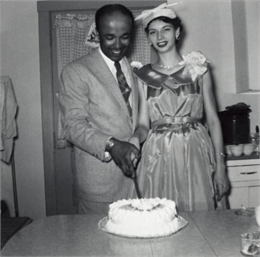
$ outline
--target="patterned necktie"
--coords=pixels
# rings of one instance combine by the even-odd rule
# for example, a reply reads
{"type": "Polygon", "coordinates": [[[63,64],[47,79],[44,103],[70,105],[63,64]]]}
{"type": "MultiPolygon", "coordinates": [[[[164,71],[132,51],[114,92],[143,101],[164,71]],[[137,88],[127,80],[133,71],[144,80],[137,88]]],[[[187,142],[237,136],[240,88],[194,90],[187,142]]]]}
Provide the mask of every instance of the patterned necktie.
{"type": "Polygon", "coordinates": [[[129,96],[131,92],[131,89],[127,83],[124,73],[122,71],[120,63],[117,61],[116,60],[115,65],[117,71],[116,74],[120,89],[127,105],[127,107],[129,111],[130,117],[132,116],[132,109],[129,102],[129,96]]]}

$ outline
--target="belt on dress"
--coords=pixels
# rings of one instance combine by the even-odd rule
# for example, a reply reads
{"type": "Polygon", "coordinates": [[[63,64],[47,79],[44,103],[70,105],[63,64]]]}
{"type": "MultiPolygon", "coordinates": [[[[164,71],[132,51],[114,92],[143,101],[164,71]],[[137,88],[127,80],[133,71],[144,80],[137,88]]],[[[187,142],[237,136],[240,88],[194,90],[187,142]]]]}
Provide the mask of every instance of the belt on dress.
{"type": "Polygon", "coordinates": [[[168,124],[179,124],[192,123],[196,123],[201,122],[201,119],[192,117],[181,117],[176,116],[172,117],[167,117],[157,120],[153,122],[152,121],[151,127],[154,127],[159,125],[168,124]]]}

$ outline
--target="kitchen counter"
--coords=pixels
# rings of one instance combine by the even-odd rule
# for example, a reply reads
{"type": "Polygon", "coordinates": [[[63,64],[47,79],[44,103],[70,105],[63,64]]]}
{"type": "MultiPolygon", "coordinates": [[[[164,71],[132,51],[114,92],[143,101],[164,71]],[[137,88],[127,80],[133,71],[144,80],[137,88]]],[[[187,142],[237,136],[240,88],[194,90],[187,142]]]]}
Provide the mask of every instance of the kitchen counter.
{"type": "Polygon", "coordinates": [[[40,219],[35,221],[20,231],[6,243],[1,253],[2,256],[138,256],[147,257],[145,256],[166,257],[173,256],[178,257],[182,256],[189,257],[208,257],[212,256],[227,257],[235,257],[242,256],[240,252],[240,234],[247,232],[260,231],[260,227],[256,223],[255,217],[238,216],[234,214],[234,210],[228,210],[224,211],[193,212],[185,213],[178,213],[189,222],[185,228],[170,236],[153,239],[138,239],[128,238],[112,235],[98,229],[98,221],[104,217],[103,215],[67,215],[51,216],[44,219],[40,219]]]}
{"type": "Polygon", "coordinates": [[[260,159],[239,159],[235,160],[229,160],[226,162],[227,166],[227,172],[231,185],[231,189],[228,196],[229,203],[231,209],[239,208],[243,205],[247,208],[259,206],[260,204],[260,159]]]}

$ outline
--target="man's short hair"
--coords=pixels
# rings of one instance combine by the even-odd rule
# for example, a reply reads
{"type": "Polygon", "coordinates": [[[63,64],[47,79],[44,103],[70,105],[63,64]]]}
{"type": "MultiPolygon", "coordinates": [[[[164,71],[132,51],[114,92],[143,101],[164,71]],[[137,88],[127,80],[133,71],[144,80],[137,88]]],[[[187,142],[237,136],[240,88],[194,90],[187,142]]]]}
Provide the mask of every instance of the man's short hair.
{"type": "Polygon", "coordinates": [[[134,27],[134,17],[131,11],[126,7],[120,4],[107,4],[97,10],[95,16],[95,20],[96,26],[98,33],[100,30],[100,22],[102,18],[106,15],[110,15],[117,12],[122,14],[128,16],[132,22],[132,27],[134,27]]]}

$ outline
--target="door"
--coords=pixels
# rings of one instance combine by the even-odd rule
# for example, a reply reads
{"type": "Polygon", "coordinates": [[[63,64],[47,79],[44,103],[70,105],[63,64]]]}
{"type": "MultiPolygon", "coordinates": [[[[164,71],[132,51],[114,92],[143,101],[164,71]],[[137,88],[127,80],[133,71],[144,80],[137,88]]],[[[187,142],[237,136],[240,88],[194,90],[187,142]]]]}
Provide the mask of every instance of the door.
{"type": "MultiPolygon", "coordinates": [[[[95,11],[103,5],[112,2],[98,1],[39,1],[37,4],[39,15],[39,32],[40,54],[41,93],[42,105],[43,135],[44,159],[45,183],[46,208],[47,215],[66,214],[72,214],[77,212],[74,203],[73,178],[72,174],[75,168],[73,156],[73,149],[63,137],[57,94],[59,93],[59,78],[61,70],[66,64],[75,59],[94,50],[92,46],[85,40],[92,27],[95,11]]],[[[136,30],[132,49],[130,59],[141,62],[144,64],[150,62],[150,48],[147,43],[146,34],[140,25],[136,30]]],[[[144,9],[150,9],[163,3],[163,1],[155,1],[149,4],[142,1],[130,1],[123,4],[133,11],[134,16],[138,15],[144,9]]]]}
{"type": "Polygon", "coordinates": [[[82,11],[80,12],[72,12],[68,13],[54,12],[51,14],[52,26],[52,48],[53,78],[54,128],[54,133],[55,147],[54,151],[55,159],[54,157],[56,189],[56,210],[57,214],[73,214],[77,213],[75,200],[75,196],[73,178],[73,172],[75,168],[73,154],[74,153],[72,145],[65,139],[61,121],[61,115],[57,98],[59,91],[59,80],[62,69],[70,62],[84,55],[91,53],[95,49],[84,43],[89,30],[94,21],[94,11],[82,11]]]}
{"type": "Polygon", "coordinates": [[[250,187],[249,188],[249,206],[251,207],[255,207],[260,206],[260,186],[252,186],[250,187]]]}

